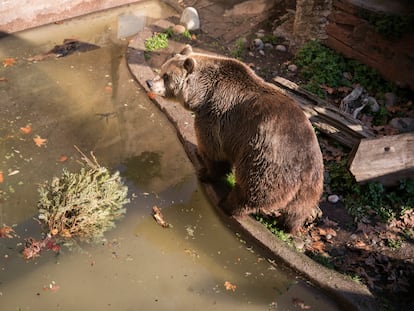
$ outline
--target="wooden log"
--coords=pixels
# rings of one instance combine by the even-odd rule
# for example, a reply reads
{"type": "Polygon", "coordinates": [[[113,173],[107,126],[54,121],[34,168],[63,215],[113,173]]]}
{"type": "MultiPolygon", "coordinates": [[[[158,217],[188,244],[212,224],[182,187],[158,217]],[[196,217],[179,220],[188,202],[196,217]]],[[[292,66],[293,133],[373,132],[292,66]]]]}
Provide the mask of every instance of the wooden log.
{"type": "Polygon", "coordinates": [[[319,98],[313,94],[301,88],[295,83],[281,77],[275,77],[273,81],[276,87],[281,92],[293,97],[310,120],[315,127],[323,133],[331,137],[347,147],[354,148],[362,138],[371,138],[375,137],[372,131],[358,120],[354,119],[351,115],[341,111],[338,108],[319,98]]]}
{"type": "Polygon", "coordinates": [[[397,185],[401,179],[414,178],[414,132],[407,133],[373,139],[362,139],[356,148],[353,157],[350,158],[350,170],[358,182],[378,181],[387,186],[397,185]]]}

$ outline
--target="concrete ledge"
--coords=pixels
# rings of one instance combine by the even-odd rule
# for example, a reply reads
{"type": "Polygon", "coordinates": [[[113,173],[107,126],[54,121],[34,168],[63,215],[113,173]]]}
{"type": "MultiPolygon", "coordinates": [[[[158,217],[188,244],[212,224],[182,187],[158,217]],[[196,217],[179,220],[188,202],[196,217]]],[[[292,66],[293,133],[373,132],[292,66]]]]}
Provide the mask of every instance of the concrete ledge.
{"type": "MultiPolygon", "coordinates": [[[[371,292],[363,285],[350,280],[344,276],[317,263],[305,255],[296,251],[285,243],[279,240],[261,224],[250,217],[236,218],[230,218],[218,208],[218,204],[222,190],[214,185],[204,184],[205,190],[217,212],[222,216],[224,221],[243,234],[244,237],[252,241],[259,247],[266,251],[272,258],[283,263],[294,270],[334,299],[343,310],[377,310],[375,299],[371,292]]],[[[145,81],[154,77],[153,68],[158,68],[168,57],[181,49],[183,44],[169,40],[169,47],[151,54],[151,58],[147,60],[144,54],[145,48],[145,39],[151,37],[155,31],[161,31],[172,25],[167,21],[162,20],[145,28],[130,42],[127,53],[127,60],[130,71],[135,78],[144,89],[148,90],[145,81]]],[[[169,101],[157,96],[153,101],[165,114],[174,126],[188,156],[197,170],[201,167],[196,151],[196,140],[193,127],[193,119],[190,113],[177,103],[169,101]]]]}

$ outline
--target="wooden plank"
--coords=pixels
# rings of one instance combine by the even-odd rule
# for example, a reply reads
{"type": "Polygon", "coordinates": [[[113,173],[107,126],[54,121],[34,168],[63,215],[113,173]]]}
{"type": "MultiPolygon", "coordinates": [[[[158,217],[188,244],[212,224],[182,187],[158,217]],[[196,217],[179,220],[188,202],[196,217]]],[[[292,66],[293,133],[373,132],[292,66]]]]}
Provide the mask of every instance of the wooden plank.
{"type": "Polygon", "coordinates": [[[407,133],[373,139],[362,139],[355,153],[354,157],[350,159],[350,170],[358,182],[377,181],[387,186],[397,185],[401,179],[410,178],[414,178],[414,132],[407,133]]]}
{"type": "Polygon", "coordinates": [[[301,88],[295,83],[281,77],[275,77],[273,81],[277,89],[281,92],[295,99],[296,101],[315,127],[323,133],[331,137],[346,146],[353,148],[358,145],[361,138],[371,138],[375,137],[372,131],[358,120],[354,119],[351,115],[343,112],[336,107],[325,101],[319,98],[313,94],[301,88]]]}

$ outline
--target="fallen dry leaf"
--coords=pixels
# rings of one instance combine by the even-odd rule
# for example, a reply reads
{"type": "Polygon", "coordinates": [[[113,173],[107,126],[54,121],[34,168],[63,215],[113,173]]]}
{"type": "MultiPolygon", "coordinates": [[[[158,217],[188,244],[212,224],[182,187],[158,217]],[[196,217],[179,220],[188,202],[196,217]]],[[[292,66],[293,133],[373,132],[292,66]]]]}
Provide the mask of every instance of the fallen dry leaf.
{"type": "Polygon", "coordinates": [[[33,139],[33,140],[38,147],[46,146],[47,139],[44,139],[42,138],[38,135],[36,135],[33,139]]]}
{"type": "Polygon", "coordinates": [[[237,286],[233,284],[228,281],[225,281],[224,285],[226,290],[230,291],[228,290],[230,290],[234,292],[235,292],[235,291],[237,287],[237,286]]]}
{"type": "Polygon", "coordinates": [[[25,127],[21,127],[20,130],[23,134],[28,134],[32,133],[32,129],[31,124],[27,124],[25,127]]]}
{"type": "Polygon", "coordinates": [[[14,58],[5,58],[3,61],[3,66],[6,67],[10,67],[12,66],[16,63],[16,59],[14,58]]]}
{"type": "Polygon", "coordinates": [[[301,300],[297,298],[292,298],[292,303],[296,306],[302,309],[303,310],[307,310],[312,308],[310,306],[305,304],[304,301],[301,300]]]}
{"type": "Polygon", "coordinates": [[[157,223],[161,225],[162,227],[167,228],[169,227],[169,224],[165,221],[163,216],[160,210],[157,206],[154,206],[153,209],[153,216],[157,223]]]}
{"type": "Polygon", "coordinates": [[[61,155],[57,161],[62,163],[67,161],[68,159],[68,157],[64,155],[61,155]]]}
{"type": "Polygon", "coordinates": [[[0,183],[3,183],[4,181],[4,176],[2,171],[0,171],[0,183]]]}
{"type": "Polygon", "coordinates": [[[58,286],[53,280],[49,285],[50,286],[44,286],[43,289],[45,291],[50,291],[55,292],[59,290],[60,288],[59,284],[58,286]]]}
{"type": "Polygon", "coordinates": [[[5,82],[8,80],[4,77],[0,77],[0,82],[5,82]]]}
{"type": "Polygon", "coordinates": [[[0,237],[3,238],[13,238],[14,236],[14,230],[10,227],[3,224],[3,226],[4,227],[0,228],[0,237]]]}

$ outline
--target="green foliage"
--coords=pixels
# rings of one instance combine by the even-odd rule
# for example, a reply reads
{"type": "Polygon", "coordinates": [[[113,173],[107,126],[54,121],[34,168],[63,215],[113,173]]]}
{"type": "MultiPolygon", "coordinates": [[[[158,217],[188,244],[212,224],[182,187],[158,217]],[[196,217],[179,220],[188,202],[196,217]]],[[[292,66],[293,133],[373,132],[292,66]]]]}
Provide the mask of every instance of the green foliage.
{"type": "Polygon", "coordinates": [[[234,58],[239,59],[243,58],[246,52],[246,42],[245,38],[238,38],[235,43],[235,48],[230,51],[231,56],[234,58]]]}
{"type": "Polygon", "coordinates": [[[330,184],[332,191],[342,193],[345,198],[345,205],[350,214],[358,220],[364,217],[374,216],[378,216],[381,221],[388,222],[402,215],[406,210],[414,208],[414,180],[409,179],[401,181],[399,187],[393,188],[385,188],[381,183],[375,182],[371,182],[361,185],[357,183],[352,175],[346,167],[346,159],[339,163],[330,162],[325,165],[330,174],[331,181],[330,184]]]}
{"type": "Polygon", "coordinates": [[[190,32],[188,32],[190,31],[186,29],[183,33],[182,35],[188,39],[192,40],[190,39],[192,39],[192,36],[190,32]]]}
{"type": "Polygon", "coordinates": [[[378,90],[385,92],[395,89],[393,85],[384,81],[376,70],[361,63],[355,60],[348,59],[339,54],[327,47],[315,41],[311,41],[304,45],[298,52],[295,59],[296,64],[300,67],[300,72],[301,76],[305,81],[303,88],[322,98],[326,97],[325,91],[321,89],[321,85],[325,85],[330,87],[351,86],[351,82],[344,78],[343,75],[344,72],[350,72],[353,78],[352,82],[361,84],[369,93],[378,90]]]}
{"type": "Polygon", "coordinates": [[[359,13],[360,17],[368,21],[374,28],[376,32],[386,38],[392,39],[401,37],[405,33],[412,32],[414,29],[414,17],[409,15],[406,16],[389,14],[376,12],[370,12],[362,9],[359,13]]]}
{"type": "Polygon", "coordinates": [[[99,166],[97,163],[90,162],[94,166],[82,167],[79,173],[71,173],[64,169],[61,177],[55,177],[50,183],[46,182],[38,187],[40,197],[38,204],[39,214],[38,218],[44,225],[45,231],[58,239],[66,240],[75,239],[88,242],[98,241],[103,238],[103,233],[111,228],[115,227],[115,220],[119,219],[124,215],[126,211],[122,206],[130,201],[127,198],[127,187],[123,185],[118,172],[110,174],[107,168],[99,166]]]}
{"type": "Polygon", "coordinates": [[[168,47],[168,34],[166,33],[155,33],[154,35],[149,38],[148,37],[145,41],[145,47],[147,51],[153,51],[161,49],[168,47]]]}
{"type": "Polygon", "coordinates": [[[401,248],[402,244],[402,240],[397,240],[389,239],[387,240],[386,241],[386,245],[391,248],[391,249],[396,250],[400,248],[401,248]]]}
{"type": "Polygon", "coordinates": [[[265,217],[259,214],[254,215],[255,219],[261,223],[272,233],[280,240],[287,243],[288,245],[293,246],[293,240],[291,236],[279,228],[278,227],[277,221],[275,218],[271,217],[265,217]]]}
{"type": "Polygon", "coordinates": [[[309,82],[303,87],[310,91],[318,93],[316,88],[320,89],[319,85],[328,85],[332,87],[336,87],[350,83],[343,78],[343,74],[346,70],[346,60],[341,56],[332,50],[314,41],[310,41],[300,49],[296,56],[296,64],[301,67],[301,76],[309,82]]]}
{"type": "Polygon", "coordinates": [[[324,266],[330,269],[335,270],[335,267],[330,258],[331,257],[321,255],[319,254],[311,253],[306,254],[315,261],[324,266]]]}
{"type": "Polygon", "coordinates": [[[225,180],[226,184],[232,188],[235,186],[236,182],[234,173],[230,173],[226,175],[225,180]]]}
{"type": "Polygon", "coordinates": [[[281,43],[283,40],[282,38],[272,35],[264,35],[261,39],[263,43],[271,43],[273,45],[281,43]]]}

